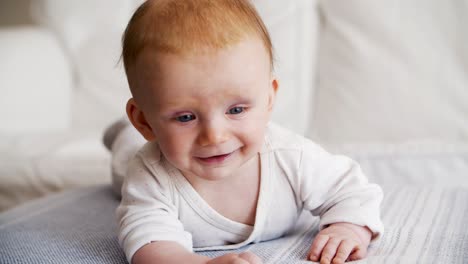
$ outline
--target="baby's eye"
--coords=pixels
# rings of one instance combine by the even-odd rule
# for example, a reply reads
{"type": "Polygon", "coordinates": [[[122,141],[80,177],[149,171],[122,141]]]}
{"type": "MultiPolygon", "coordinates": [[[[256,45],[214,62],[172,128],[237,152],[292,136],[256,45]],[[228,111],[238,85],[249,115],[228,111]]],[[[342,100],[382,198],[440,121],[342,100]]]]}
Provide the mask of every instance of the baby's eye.
{"type": "Polygon", "coordinates": [[[235,106],[237,107],[234,107],[228,110],[228,114],[232,114],[234,115],[242,113],[245,109],[245,107],[235,106]]]}
{"type": "Polygon", "coordinates": [[[176,117],[176,120],[183,123],[191,121],[195,119],[196,119],[195,115],[191,114],[186,114],[176,117]]]}

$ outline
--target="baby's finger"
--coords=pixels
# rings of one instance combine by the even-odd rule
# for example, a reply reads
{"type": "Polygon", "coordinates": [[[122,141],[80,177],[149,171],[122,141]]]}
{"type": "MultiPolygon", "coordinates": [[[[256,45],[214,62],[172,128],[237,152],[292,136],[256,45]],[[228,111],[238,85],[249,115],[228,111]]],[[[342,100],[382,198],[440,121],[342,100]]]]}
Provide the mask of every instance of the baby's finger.
{"type": "Polygon", "coordinates": [[[359,248],[355,248],[355,249],[351,254],[348,259],[352,261],[355,260],[357,260],[365,258],[367,254],[367,248],[363,247],[357,247],[359,248]]]}
{"type": "Polygon", "coordinates": [[[332,262],[334,264],[342,264],[347,260],[351,253],[356,247],[356,244],[353,242],[349,240],[343,240],[340,244],[335,255],[332,262]]]}
{"type": "Polygon", "coordinates": [[[327,243],[323,250],[321,255],[320,262],[322,264],[330,264],[332,259],[333,259],[337,251],[337,249],[340,244],[342,240],[340,239],[335,238],[331,238],[327,243]]]}
{"type": "Polygon", "coordinates": [[[318,235],[313,242],[311,246],[311,249],[308,256],[310,256],[308,258],[312,261],[319,261],[321,253],[324,247],[327,243],[330,238],[328,235],[318,235]]]}
{"type": "Polygon", "coordinates": [[[256,255],[248,251],[247,251],[240,254],[239,253],[239,257],[247,261],[251,264],[261,264],[263,263],[261,259],[256,255]]]}

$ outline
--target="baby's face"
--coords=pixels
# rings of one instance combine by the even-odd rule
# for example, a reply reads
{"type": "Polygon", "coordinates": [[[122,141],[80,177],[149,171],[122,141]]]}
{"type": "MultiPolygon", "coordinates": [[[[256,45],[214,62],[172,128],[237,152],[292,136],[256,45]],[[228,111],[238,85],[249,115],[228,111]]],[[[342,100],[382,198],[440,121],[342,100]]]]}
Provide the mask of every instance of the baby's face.
{"type": "Polygon", "coordinates": [[[269,57],[261,41],[257,39],[247,39],[234,46],[213,52],[187,56],[168,54],[145,53],[137,63],[137,69],[142,69],[143,76],[138,81],[139,87],[151,91],[143,96],[141,107],[154,136],[167,160],[184,174],[209,180],[218,180],[240,171],[244,165],[256,157],[263,144],[265,129],[269,120],[278,82],[272,77],[269,57]]]}

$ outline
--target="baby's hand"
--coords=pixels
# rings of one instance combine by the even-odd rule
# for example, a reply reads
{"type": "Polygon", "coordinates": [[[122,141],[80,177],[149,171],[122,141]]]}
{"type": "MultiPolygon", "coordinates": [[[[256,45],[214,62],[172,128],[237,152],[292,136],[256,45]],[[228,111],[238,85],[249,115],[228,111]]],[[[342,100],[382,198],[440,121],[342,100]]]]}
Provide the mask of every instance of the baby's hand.
{"type": "Polygon", "coordinates": [[[254,254],[250,252],[244,252],[240,254],[231,253],[213,259],[207,262],[207,264],[261,264],[263,263],[261,259],[257,256],[254,254]]]}
{"type": "Polygon", "coordinates": [[[348,260],[356,260],[364,258],[367,253],[367,249],[371,239],[372,233],[368,228],[348,223],[335,223],[319,232],[312,244],[309,254],[309,259],[313,261],[320,261],[321,264],[338,264],[343,263],[348,260]]]}

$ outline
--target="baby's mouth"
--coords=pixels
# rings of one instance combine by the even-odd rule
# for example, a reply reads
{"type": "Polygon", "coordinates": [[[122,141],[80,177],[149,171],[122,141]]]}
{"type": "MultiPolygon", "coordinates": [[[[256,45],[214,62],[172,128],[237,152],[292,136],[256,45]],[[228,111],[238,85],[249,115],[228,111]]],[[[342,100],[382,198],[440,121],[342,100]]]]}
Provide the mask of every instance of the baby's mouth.
{"type": "Polygon", "coordinates": [[[217,155],[206,157],[198,157],[198,159],[205,163],[212,164],[221,163],[230,157],[234,152],[232,152],[225,154],[217,155]]]}

